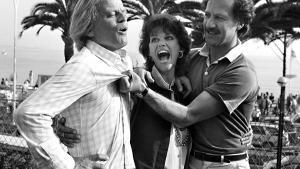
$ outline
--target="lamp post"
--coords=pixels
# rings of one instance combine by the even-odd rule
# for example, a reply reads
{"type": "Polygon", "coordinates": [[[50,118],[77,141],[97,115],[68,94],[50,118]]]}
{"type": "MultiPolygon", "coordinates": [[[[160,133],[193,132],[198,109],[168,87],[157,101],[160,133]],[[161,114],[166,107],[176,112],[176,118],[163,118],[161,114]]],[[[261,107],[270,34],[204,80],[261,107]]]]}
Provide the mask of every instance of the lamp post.
{"type": "Polygon", "coordinates": [[[14,32],[13,45],[13,112],[16,108],[16,88],[17,78],[16,61],[16,31],[17,19],[18,3],[19,1],[18,0],[14,0],[14,21],[13,28],[14,32]]]}
{"type": "Polygon", "coordinates": [[[283,45],[284,43],[283,60],[283,76],[279,78],[277,82],[281,88],[280,97],[280,105],[279,124],[279,129],[278,138],[277,155],[277,161],[276,168],[279,169],[281,168],[281,161],[282,145],[283,127],[283,121],[285,113],[285,91],[287,82],[286,73],[286,57],[287,39],[287,33],[285,32],[284,36],[284,40],[283,45]]]}

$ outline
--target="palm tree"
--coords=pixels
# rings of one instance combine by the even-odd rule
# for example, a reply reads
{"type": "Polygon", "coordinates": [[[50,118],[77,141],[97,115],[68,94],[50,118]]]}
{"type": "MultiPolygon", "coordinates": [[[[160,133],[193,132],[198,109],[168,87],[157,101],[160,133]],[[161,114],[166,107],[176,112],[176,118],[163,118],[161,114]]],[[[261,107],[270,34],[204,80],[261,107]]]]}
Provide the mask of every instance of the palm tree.
{"type": "Polygon", "coordinates": [[[179,2],[172,0],[151,0],[153,1],[147,0],[122,0],[124,5],[127,10],[128,15],[129,13],[128,21],[139,19],[146,20],[149,16],[160,13],[167,13],[179,17],[185,26],[191,28],[192,30],[193,45],[199,46],[203,43],[203,39],[202,34],[203,30],[202,28],[202,24],[204,16],[204,12],[203,11],[205,7],[204,4],[205,0],[200,2],[199,0],[187,0],[179,2]]]}
{"type": "Polygon", "coordinates": [[[286,74],[286,65],[285,61],[286,55],[286,50],[289,45],[296,39],[300,39],[300,32],[295,28],[300,28],[300,2],[297,0],[288,0],[290,1],[277,2],[277,3],[270,1],[270,2],[257,7],[255,10],[256,15],[251,25],[251,29],[250,38],[258,38],[264,41],[265,44],[269,44],[277,40],[282,41],[284,48],[281,52],[283,56],[284,63],[283,64],[283,76],[287,75],[286,74]]]}
{"type": "MultiPolygon", "coordinates": [[[[300,39],[300,32],[296,28],[300,29],[300,2],[297,0],[292,0],[280,2],[275,3],[270,0],[267,3],[257,7],[255,11],[256,15],[251,25],[252,30],[250,36],[252,38],[258,38],[263,40],[265,44],[269,44],[277,40],[281,41],[283,44],[283,51],[281,51],[283,58],[283,80],[286,76],[286,55],[287,47],[296,39],[300,39]]],[[[281,168],[282,137],[283,124],[283,120],[285,108],[285,85],[281,85],[280,104],[280,117],[279,124],[278,145],[277,154],[277,168],[281,168]]]]}
{"type": "Polygon", "coordinates": [[[38,36],[40,32],[45,26],[49,26],[51,30],[58,30],[62,32],[61,37],[65,45],[64,49],[65,59],[66,63],[69,60],[74,53],[73,43],[74,45],[74,43],[69,34],[70,20],[74,7],[77,1],[78,0],[55,0],[55,2],[47,3],[39,3],[34,6],[32,10],[30,15],[24,18],[21,23],[23,26],[23,30],[19,33],[20,38],[22,36],[24,31],[32,27],[39,25],[41,26],[36,33],[38,36]]]}

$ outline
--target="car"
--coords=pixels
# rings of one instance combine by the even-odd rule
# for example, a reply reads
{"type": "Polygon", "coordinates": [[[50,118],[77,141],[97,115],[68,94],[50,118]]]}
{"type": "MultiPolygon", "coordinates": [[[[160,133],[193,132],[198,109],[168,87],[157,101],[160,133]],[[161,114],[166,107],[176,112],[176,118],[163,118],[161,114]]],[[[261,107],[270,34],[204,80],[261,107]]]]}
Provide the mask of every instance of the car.
{"type": "MultiPolygon", "coordinates": [[[[287,130],[289,132],[295,132],[295,128],[294,128],[292,119],[290,117],[286,116],[283,119],[283,123],[285,130],[287,130]]],[[[279,117],[277,116],[265,116],[262,121],[267,123],[271,123],[277,125],[278,125],[279,121],[279,117]]]]}
{"type": "MultiPolygon", "coordinates": [[[[283,121],[283,129],[287,131],[289,135],[289,139],[292,144],[299,144],[300,142],[300,119],[298,115],[295,115],[291,116],[284,116],[283,121]]],[[[278,125],[279,121],[279,117],[277,116],[267,116],[263,118],[264,123],[265,122],[271,123],[277,125],[278,125]]]]}
{"type": "MultiPolygon", "coordinates": [[[[279,129],[278,125],[273,124],[264,122],[252,122],[250,123],[253,131],[253,136],[252,145],[255,147],[270,148],[277,147],[278,145],[278,137],[279,129]]],[[[289,139],[289,135],[287,131],[285,129],[283,132],[282,141],[282,145],[285,146],[289,146],[290,142],[289,139]]]]}

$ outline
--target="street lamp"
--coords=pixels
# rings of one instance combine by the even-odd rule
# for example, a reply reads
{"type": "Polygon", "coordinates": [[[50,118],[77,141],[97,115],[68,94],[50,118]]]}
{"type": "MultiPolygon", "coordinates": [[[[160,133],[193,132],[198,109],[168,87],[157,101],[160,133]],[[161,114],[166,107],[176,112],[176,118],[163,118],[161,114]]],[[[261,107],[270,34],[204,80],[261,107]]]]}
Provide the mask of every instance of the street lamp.
{"type": "MultiPolygon", "coordinates": [[[[278,85],[281,87],[280,100],[280,105],[279,122],[279,129],[278,138],[277,155],[277,163],[276,165],[277,169],[281,168],[281,162],[282,144],[283,126],[283,120],[285,112],[285,87],[287,83],[287,78],[285,77],[285,73],[284,71],[284,76],[280,77],[277,81],[278,85]]],[[[285,60],[285,57],[284,58],[285,60]]]]}
{"type": "Polygon", "coordinates": [[[16,65],[16,30],[17,20],[18,4],[19,0],[14,0],[14,21],[13,28],[14,32],[13,45],[13,112],[16,108],[16,89],[17,77],[16,72],[17,74],[16,65]]]}

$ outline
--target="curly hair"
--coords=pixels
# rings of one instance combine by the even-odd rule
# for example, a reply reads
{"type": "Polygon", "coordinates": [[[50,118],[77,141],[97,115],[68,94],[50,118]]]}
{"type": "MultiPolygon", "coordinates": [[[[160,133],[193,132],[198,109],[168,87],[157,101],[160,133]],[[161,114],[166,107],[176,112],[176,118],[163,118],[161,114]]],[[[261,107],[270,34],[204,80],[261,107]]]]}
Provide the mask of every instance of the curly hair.
{"type": "Polygon", "coordinates": [[[237,32],[239,37],[245,36],[249,31],[249,26],[255,14],[254,15],[254,10],[253,1],[251,0],[235,0],[233,6],[233,15],[236,20],[241,24],[244,26],[237,32]]]}
{"type": "Polygon", "coordinates": [[[141,33],[141,37],[139,46],[139,50],[146,60],[146,69],[151,70],[154,64],[154,63],[150,56],[149,55],[149,50],[150,36],[153,30],[158,27],[162,28],[164,31],[168,31],[173,34],[178,40],[181,50],[183,50],[183,56],[182,58],[178,58],[177,61],[175,69],[175,73],[176,75],[180,74],[183,69],[185,68],[181,67],[185,65],[186,57],[188,54],[190,50],[191,44],[191,40],[183,24],[175,17],[171,15],[167,14],[157,14],[151,16],[145,20],[142,29],[141,33]]]}

